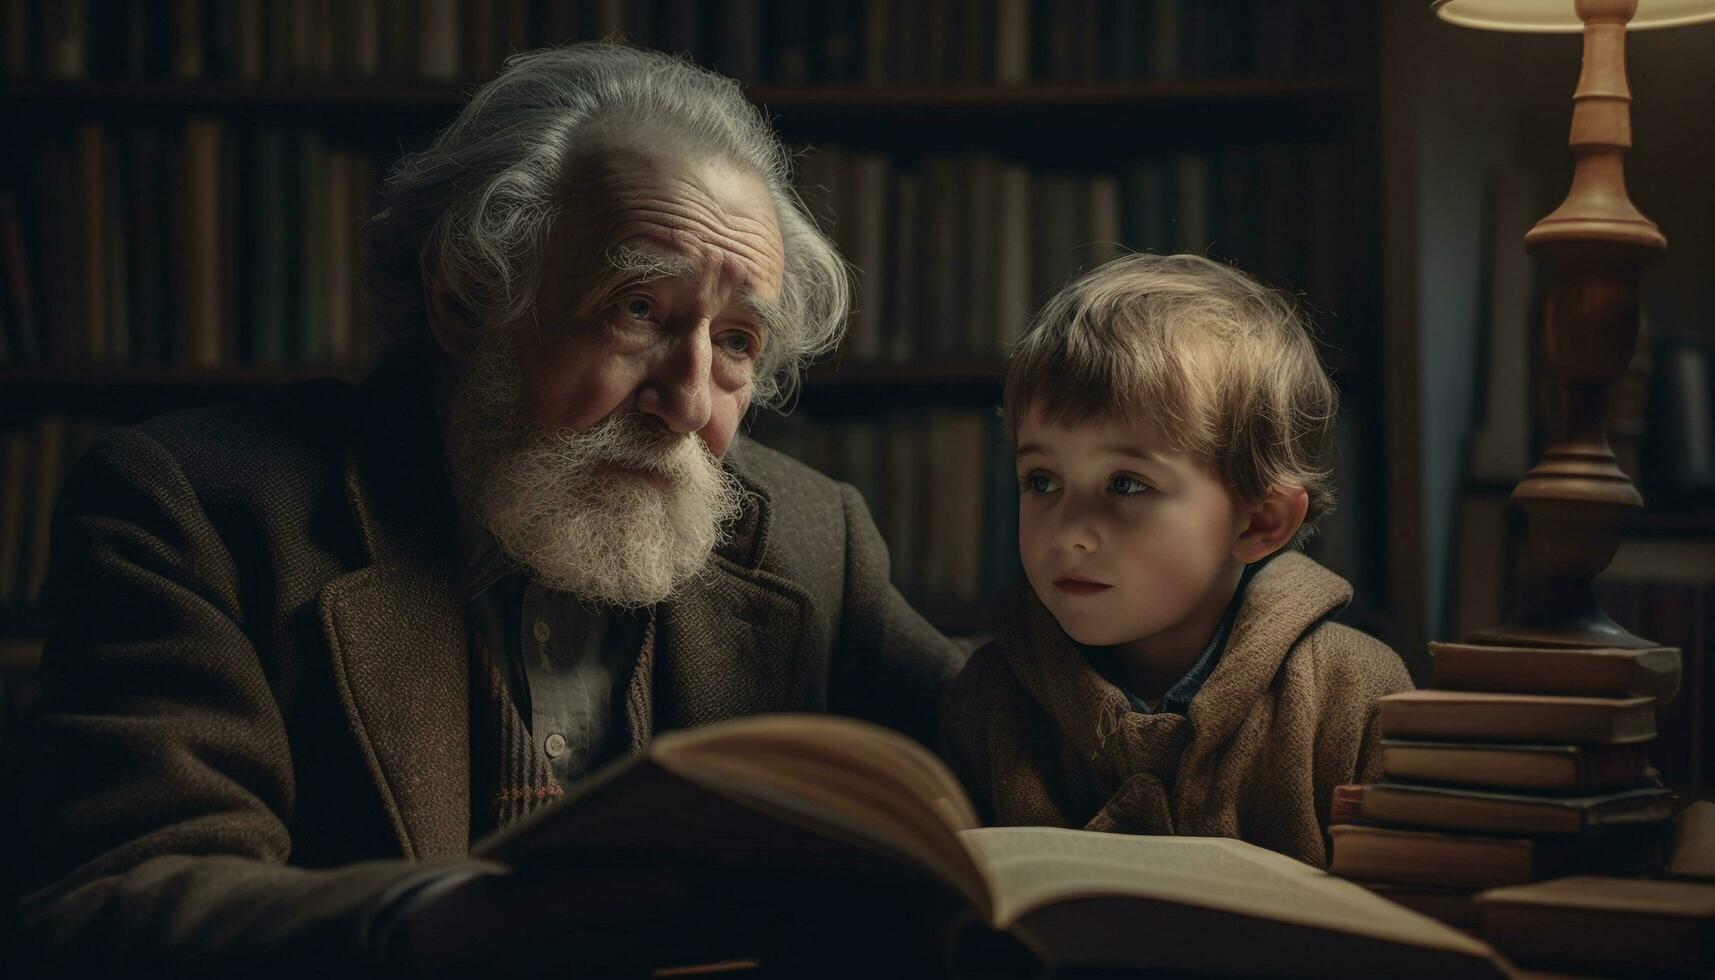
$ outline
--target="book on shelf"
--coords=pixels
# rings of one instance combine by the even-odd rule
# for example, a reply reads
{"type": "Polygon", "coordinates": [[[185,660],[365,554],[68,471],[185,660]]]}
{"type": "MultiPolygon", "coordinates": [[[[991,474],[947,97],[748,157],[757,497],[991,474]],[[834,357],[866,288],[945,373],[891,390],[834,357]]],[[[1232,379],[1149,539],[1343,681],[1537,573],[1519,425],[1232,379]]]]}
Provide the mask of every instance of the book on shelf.
{"type": "Polygon", "coordinates": [[[0,194],[0,264],[3,264],[6,314],[7,347],[10,360],[32,364],[41,358],[40,337],[29,266],[15,194],[0,194]]]}
{"type": "Polygon", "coordinates": [[[900,948],[879,931],[902,917],[954,962],[995,933],[1010,937],[1047,967],[1149,968],[1179,971],[1316,973],[1372,976],[1407,970],[1415,974],[1501,976],[1505,968],[1481,942],[1288,857],[1232,839],[1129,836],[1050,828],[982,828],[959,783],[937,758],[907,738],[862,722],[830,716],[778,715],[750,718],[664,735],[638,755],[609,767],[570,791],[566,800],[477,844],[474,855],[543,872],[622,852],[707,871],[725,882],[746,876],[805,881],[819,900],[793,906],[796,917],[821,909],[835,935],[860,936],[870,951],[900,948]],[[883,910],[864,904],[861,925],[851,922],[840,891],[867,883],[898,899],[883,910]],[[1221,934],[1220,943],[1186,943],[1184,935],[1221,934]]]}
{"type": "Polygon", "coordinates": [[[886,413],[819,416],[805,409],[788,418],[759,423],[754,439],[859,490],[890,551],[894,585],[909,598],[937,603],[972,603],[1014,581],[1017,569],[1016,518],[1017,485],[1010,446],[992,410],[938,406],[922,412],[901,410],[886,413]]]}
{"type": "MultiPolygon", "coordinates": [[[[118,128],[91,122],[70,145],[44,140],[33,222],[43,254],[41,290],[32,289],[23,246],[5,256],[14,297],[42,296],[50,320],[39,328],[31,315],[6,317],[11,362],[224,365],[357,364],[364,352],[358,225],[375,209],[376,161],[316,131],[244,126],[195,117],[179,128],[118,128]]],[[[1134,161],[1124,173],[1043,172],[985,154],[928,155],[910,162],[825,146],[807,158],[804,193],[825,214],[835,241],[860,270],[845,356],[850,363],[997,363],[1021,337],[1033,309],[1074,276],[1129,249],[1208,248],[1209,198],[1224,180],[1258,181],[1257,173],[1213,174],[1198,153],[1134,161]]],[[[1304,229],[1267,224],[1254,233],[1263,240],[1283,239],[1276,257],[1298,254],[1304,229]]],[[[1350,304],[1343,292],[1312,297],[1318,307],[1337,312],[1350,304]]],[[[1266,159],[1291,162],[1300,151],[1283,145],[1266,159]]],[[[1262,268],[1260,274],[1290,275],[1290,269],[1262,268]]]]}
{"type": "Polygon", "coordinates": [[[1637,784],[1646,774],[1651,743],[1606,745],[1443,742],[1385,738],[1380,742],[1382,765],[1388,776],[1401,780],[1465,784],[1471,786],[1567,793],[1614,789],[1637,784]]]}
{"type": "Polygon", "coordinates": [[[31,502],[30,535],[25,552],[25,570],[22,578],[24,603],[32,607],[37,606],[41,599],[49,565],[52,515],[66,467],[67,419],[57,415],[42,415],[35,420],[35,440],[34,479],[28,488],[33,491],[31,502]]]}
{"type": "Polygon", "coordinates": [[[1573,834],[1608,824],[1660,823],[1671,819],[1675,799],[1671,791],[1661,786],[1636,787],[1590,796],[1560,796],[1507,793],[1450,786],[1389,782],[1366,785],[1360,810],[1366,821],[1439,829],[1504,834],[1573,834]]]}
{"type": "Polygon", "coordinates": [[[9,363],[79,365],[95,362],[141,368],[173,363],[201,370],[246,363],[273,366],[295,363],[355,365],[367,354],[358,226],[374,208],[374,163],[364,154],[330,146],[319,132],[240,127],[218,119],[193,117],[180,126],[122,127],[98,121],[40,141],[35,200],[12,199],[29,213],[0,216],[0,259],[5,266],[9,363]],[[29,252],[43,256],[33,268],[29,252]]]}
{"type": "Polygon", "coordinates": [[[1382,736],[1396,738],[1513,740],[1517,741],[1618,744],[1647,741],[1655,737],[1655,699],[1647,697],[1601,698],[1439,690],[1428,689],[1389,695],[1379,699],[1379,725],[1382,736]]]}
{"type": "Polygon", "coordinates": [[[1566,969],[1582,974],[1619,972],[1639,976],[1706,976],[1715,971],[1715,884],[1586,876],[1577,876],[1486,891],[1475,897],[1483,915],[1483,936],[1520,965],[1566,969]]]}
{"type": "Polygon", "coordinates": [[[1433,661],[1432,687],[1443,689],[1607,697],[1650,696],[1665,706],[1677,696],[1681,675],[1681,651],[1666,647],[1637,649],[1597,648],[1500,647],[1431,641],[1429,647],[1433,661]]]}
{"type": "Polygon", "coordinates": [[[1477,889],[1534,881],[1574,872],[1632,873],[1658,870],[1665,860],[1667,836],[1662,826],[1645,824],[1607,828],[1572,836],[1538,837],[1441,832],[1352,823],[1331,825],[1329,832],[1333,842],[1330,872],[1360,882],[1453,889],[1477,889]]]}

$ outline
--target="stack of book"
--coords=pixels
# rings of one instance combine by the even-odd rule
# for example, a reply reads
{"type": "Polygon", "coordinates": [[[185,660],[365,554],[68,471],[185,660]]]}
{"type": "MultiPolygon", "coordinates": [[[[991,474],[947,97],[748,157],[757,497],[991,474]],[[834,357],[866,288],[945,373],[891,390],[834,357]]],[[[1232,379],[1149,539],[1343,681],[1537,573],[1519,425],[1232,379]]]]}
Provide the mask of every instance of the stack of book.
{"type": "Polygon", "coordinates": [[[1575,874],[1624,874],[1658,870],[1669,856],[1674,797],[1648,765],[1648,744],[1656,737],[1655,707],[1673,699],[1680,682],[1679,650],[1671,648],[1581,650],[1432,644],[1435,675],[1430,689],[1383,697],[1379,710],[1385,781],[1337,790],[1331,822],[1334,873],[1369,884],[1392,899],[1459,926],[1476,927],[1481,909],[1470,899],[1480,890],[1575,874]]]}

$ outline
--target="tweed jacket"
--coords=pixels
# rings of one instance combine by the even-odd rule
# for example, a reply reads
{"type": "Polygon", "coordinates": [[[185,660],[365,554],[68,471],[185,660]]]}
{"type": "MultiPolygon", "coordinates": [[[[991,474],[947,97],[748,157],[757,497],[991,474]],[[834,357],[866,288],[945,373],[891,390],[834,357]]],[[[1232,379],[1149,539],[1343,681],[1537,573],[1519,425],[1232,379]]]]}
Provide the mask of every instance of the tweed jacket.
{"type": "MultiPolygon", "coordinates": [[[[454,511],[443,470],[429,359],[421,354],[382,368],[360,387],[331,381],[296,386],[246,407],[181,413],[106,434],[73,470],[56,512],[50,590],[59,613],[42,660],[43,693],[25,781],[27,860],[19,912],[21,948],[46,972],[334,975],[363,966],[359,922],[377,897],[431,860],[460,861],[472,840],[472,763],[472,692],[464,604],[458,593],[454,511]]],[[[932,742],[938,700],[960,663],[959,649],[914,613],[888,582],[888,554],[858,493],[742,438],[724,460],[748,490],[744,516],[704,573],[678,597],[658,607],[626,692],[625,722],[634,749],[655,733],[758,712],[827,710],[866,717],[932,742]]]]}
{"type": "Polygon", "coordinates": [[[1124,693],[1096,672],[1029,588],[1000,604],[995,642],[976,652],[948,692],[943,712],[943,751],[988,821],[1004,825],[1048,825],[1127,833],[1237,837],[1321,867],[1326,861],[1325,833],[1334,786],[1379,777],[1376,699],[1413,686],[1400,658],[1383,643],[1326,618],[1348,603],[1352,591],[1344,580],[1301,554],[1292,551],[1270,559],[1251,580],[1215,669],[1182,715],[1134,711],[1124,693]]]}

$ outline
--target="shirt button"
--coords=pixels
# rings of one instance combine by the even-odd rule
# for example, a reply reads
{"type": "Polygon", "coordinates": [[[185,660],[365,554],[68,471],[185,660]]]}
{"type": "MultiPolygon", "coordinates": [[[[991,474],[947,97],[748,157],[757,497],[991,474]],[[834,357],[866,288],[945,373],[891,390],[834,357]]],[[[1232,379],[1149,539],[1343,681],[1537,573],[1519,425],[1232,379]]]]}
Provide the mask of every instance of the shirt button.
{"type": "Polygon", "coordinates": [[[550,630],[548,624],[542,620],[537,620],[534,625],[534,636],[538,643],[546,643],[550,635],[550,630]]]}
{"type": "Polygon", "coordinates": [[[566,740],[561,733],[555,732],[547,736],[544,745],[545,754],[551,759],[558,758],[565,750],[567,746],[566,740]]]}

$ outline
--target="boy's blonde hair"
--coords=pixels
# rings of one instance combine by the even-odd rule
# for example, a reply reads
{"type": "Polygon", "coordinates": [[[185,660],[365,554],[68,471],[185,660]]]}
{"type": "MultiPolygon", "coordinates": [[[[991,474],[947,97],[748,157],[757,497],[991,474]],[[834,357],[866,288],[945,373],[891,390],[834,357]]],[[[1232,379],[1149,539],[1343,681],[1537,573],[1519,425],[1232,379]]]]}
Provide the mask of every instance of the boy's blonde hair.
{"type": "Polygon", "coordinates": [[[1212,462],[1230,489],[1245,503],[1257,503],[1275,486],[1303,486],[1310,500],[1306,517],[1291,546],[1302,546],[1334,501],[1330,467],[1338,394],[1319,361],[1307,323],[1290,297],[1233,268],[1197,255],[1158,255],[1139,253],[1112,260],[1074,281],[1048,301],[1010,356],[1003,407],[1011,432],[1034,404],[1051,423],[1067,425],[1107,416],[1150,419],[1174,449],[1212,462]]]}

